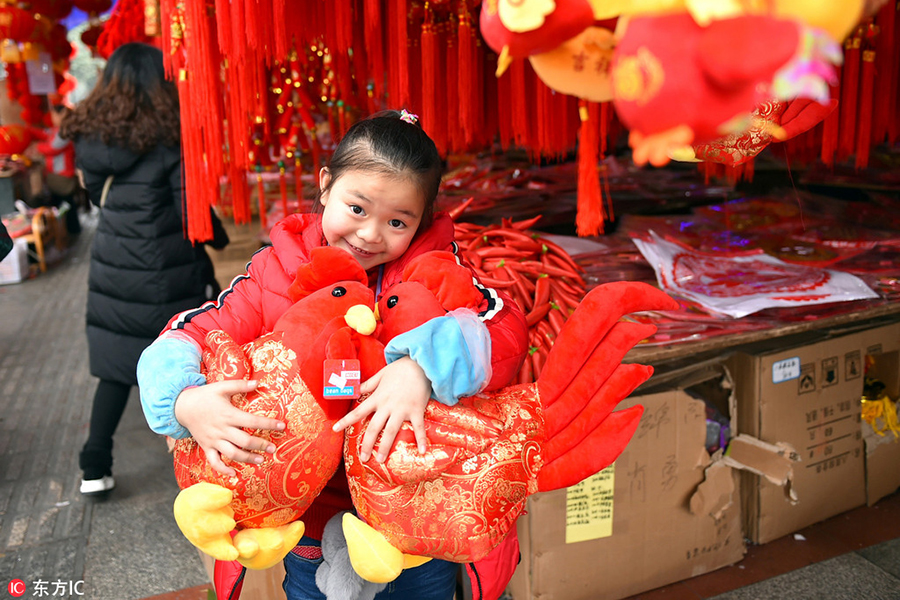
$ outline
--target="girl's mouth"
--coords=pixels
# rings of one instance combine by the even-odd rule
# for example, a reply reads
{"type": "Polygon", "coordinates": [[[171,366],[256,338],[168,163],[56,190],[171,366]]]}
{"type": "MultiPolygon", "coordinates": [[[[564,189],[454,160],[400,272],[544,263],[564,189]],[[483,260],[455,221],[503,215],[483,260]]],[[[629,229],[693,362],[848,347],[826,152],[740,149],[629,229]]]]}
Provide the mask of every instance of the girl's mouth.
{"type": "Polygon", "coordinates": [[[347,242],[347,244],[354,252],[366,257],[372,256],[376,253],[364,250],[353,245],[347,242]]]}

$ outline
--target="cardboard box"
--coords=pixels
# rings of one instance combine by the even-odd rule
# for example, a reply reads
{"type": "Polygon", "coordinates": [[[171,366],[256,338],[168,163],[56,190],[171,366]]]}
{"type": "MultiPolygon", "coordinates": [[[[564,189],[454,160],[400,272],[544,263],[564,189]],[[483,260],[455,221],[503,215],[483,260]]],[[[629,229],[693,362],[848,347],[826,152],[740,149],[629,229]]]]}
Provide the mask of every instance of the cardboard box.
{"type": "Polygon", "coordinates": [[[23,239],[15,238],[13,246],[10,252],[0,263],[0,284],[11,284],[21,282],[28,274],[28,249],[27,242],[23,239]]]}
{"type": "MultiPolygon", "coordinates": [[[[736,387],[738,432],[749,435],[777,449],[766,462],[764,453],[757,456],[755,473],[742,473],[741,485],[745,535],[755,543],[765,543],[866,503],[865,456],[860,424],[860,401],[863,385],[865,332],[832,337],[820,332],[809,336],[782,338],[743,348],[729,360],[736,387]],[[791,467],[792,458],[798,461],[791,467]]],[[[728,451],[732,455],[750,450],[748,445],[736,445],[728,451]]]]}
{"type": "Polygon", "coordinates": [[[587,600],[619,599],[733,564],[743,558],[745,547],[740,525],[740,507],[736,473],[720,461],[713,461],[705,447],[707,428],[704,402],[688,395],[681,389],[630,398],[621,407],[641,403],[646,408],[637,433],[617,461],[608,469],[571,488],[535,495],[528,500],[527,513],[517,520],[522,558],[508,590],[516,600],[542,599],[587,600]]]}
{"type": "MultiPolygon", "coordinates": [[[[869,506],[900,488],[900,437],[888,425],[887,414],[873,419],[871,424],[864,418],[861,425],[865,445],[866,501],[869,506]]],[[[893,411],[893,423],[899,423],[896,404],[900,397],[900,323],[895,323],[873,329],[864,334],[863,346],[868,365],[866,376],[883,384],[886,395],[894,404],[890,408],[888,403],[873,408],[893,411]]]]}

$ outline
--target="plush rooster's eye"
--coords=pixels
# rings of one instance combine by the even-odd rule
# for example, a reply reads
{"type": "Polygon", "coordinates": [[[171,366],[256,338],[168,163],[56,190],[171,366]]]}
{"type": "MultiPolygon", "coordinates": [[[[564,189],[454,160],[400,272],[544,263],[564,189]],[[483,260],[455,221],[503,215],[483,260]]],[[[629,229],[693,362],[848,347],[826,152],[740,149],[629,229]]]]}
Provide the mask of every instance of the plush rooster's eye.
{"type": "Polygon", "coordinates": [[[389,297],[386,303],[386,304],[388,308],[392,308],[398,304],[399,298],[395,295],[390,297],[389,297]]]}
{"type": "Polygon", "coordinates": [[[338,286],[340,287],[335,287],[332,291],[332,296],[336,297],[340,297],[345,295],[347,290],[343,287],[338,286]]]}

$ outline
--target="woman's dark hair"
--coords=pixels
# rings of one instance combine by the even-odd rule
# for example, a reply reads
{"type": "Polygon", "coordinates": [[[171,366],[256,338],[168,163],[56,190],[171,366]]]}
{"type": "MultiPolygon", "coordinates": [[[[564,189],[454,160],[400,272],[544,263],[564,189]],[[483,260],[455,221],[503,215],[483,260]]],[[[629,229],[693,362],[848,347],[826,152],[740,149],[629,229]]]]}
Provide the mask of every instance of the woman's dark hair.
{"type": "Polygon", "coordinates": [[[62,121],[59,134],[64,138],[97,137],[106,145],[119,144],[140,155],[160,143],[169,146],[177,146],[180,141],[180,123],[177,87],[165,78],[162,52],[155,47],[139,43],[129,43],[121,46],[110,56],[101,79],[91,93],[62,121]]]}
{"type": "Polygon", "coordinates": [[[441,182],[443,162],[434,143],[420,126],[401,119],[401,111],[387,110],[376,113],[354,124],[341,140],[331,158],[328,168],[331,177],[327,188],[319,191],[320,195],[329,190],[342,175],[349,171],[364,171],[399,177],[411,175],[424,196],[425,206],[418,231],[424,231],[432,222],[435,202],[441,182]]]}

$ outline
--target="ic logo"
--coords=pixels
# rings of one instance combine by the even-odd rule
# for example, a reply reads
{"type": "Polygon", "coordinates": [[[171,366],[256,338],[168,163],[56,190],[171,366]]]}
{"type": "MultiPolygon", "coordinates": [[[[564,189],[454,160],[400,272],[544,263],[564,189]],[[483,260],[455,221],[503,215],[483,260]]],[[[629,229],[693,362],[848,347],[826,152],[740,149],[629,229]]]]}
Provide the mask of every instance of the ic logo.
{"type": "Polygon", "coordinates": [[[18,579],[14,579],[9,582],[8,587],[8,591],[11,596],[16,597],[20,597],[24,595],[26,591],[26,586],[23,580],[18,579]]]}

